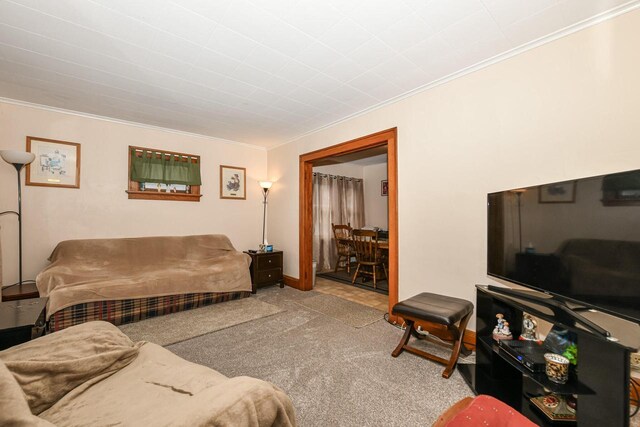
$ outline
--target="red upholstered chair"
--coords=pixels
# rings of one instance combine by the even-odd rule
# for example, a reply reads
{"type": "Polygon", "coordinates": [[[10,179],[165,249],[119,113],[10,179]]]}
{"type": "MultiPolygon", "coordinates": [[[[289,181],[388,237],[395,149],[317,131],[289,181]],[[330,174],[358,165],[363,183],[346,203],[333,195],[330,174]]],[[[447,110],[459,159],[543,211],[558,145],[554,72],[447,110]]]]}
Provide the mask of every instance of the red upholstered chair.
{"type": "Polygon", "coordinates": [[[432,427],[476,427],[480,426],[503,427],[536,427],[536,425],[520,413],[504,403],[488,395],[480,395],[474,398],[468,397],[463,399],[452,406],[438,418],[432,427]]]}

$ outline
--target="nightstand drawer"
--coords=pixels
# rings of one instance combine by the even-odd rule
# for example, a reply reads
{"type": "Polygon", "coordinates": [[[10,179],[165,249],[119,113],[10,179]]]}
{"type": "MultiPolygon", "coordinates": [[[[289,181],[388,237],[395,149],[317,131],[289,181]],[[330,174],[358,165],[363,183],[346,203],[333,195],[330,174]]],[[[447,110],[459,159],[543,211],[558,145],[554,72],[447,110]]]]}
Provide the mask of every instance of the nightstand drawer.
{"type": "Polygon", "coordinates": [[[257,257],[257,270],[263,270],[277,268],[282,268],[282,253],[276,253],[274,254],[262,254],[257,257]]]}
{"type": "Polygon", "coordinates": [[[282,280],[282,268],[276,268],[272,269],[261,270],[256,273],[255,282],[258,284],[273,282],[277,281],[282,280]]]}

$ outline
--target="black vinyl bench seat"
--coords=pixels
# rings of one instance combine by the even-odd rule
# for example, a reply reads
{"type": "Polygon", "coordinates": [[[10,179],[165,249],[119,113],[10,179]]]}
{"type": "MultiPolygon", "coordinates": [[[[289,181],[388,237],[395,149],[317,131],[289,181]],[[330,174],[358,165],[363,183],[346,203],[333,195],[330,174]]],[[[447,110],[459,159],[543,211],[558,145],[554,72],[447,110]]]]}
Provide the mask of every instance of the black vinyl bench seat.
{"type": "MultiPolygon", "coordinates": [[[[445,378],[449,378],[452,373],[461,352],[465,355],[471,354],[462,343],[468,322],[473,312],[474,307],[471,302],[458,298],[424,292],[395,304],[392,310],[392,314],[400,316],[406,321],[406,330],[399,344],[392,353],[392,357],[397,357],[405,350],[433,361],[446,365],[442,375],[445,378]],[[409,340],[412,335],[419,339],[429,339],[430,337],[418,333],[415,328],[415,322],[425,321],[441,325],[453,334],[453,340],[448,346],[452,351],[450,359],[445,359],[408,345],[409,340]]],[[[443,344],[438,339],[435,344],[443,344]]]]}

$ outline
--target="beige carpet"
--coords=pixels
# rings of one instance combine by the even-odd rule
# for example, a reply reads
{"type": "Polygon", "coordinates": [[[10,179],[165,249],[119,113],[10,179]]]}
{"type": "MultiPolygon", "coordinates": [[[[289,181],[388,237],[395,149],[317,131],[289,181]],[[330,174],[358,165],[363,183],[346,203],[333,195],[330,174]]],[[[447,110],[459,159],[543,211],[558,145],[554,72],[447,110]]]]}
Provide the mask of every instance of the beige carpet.
{"type": "Polygon", "coordinates": [[[118,327],[134,341],[149,341],[163,346],[172,344],[254,320],[280,313],[283,309],[271,304],[259,300],[252,296],[248,298],[210,305],[208,306],[144,320],[139,322],[122,325],[118,327]]]}
{"type": "Polygon", "coordinates": [[[296,303],[312,310],[333,318],[355,328],[361,328],[377,321],[383,318],[384,312],[373,308],[356,303],[332,295],[320,294],[314,296],[296,301],[296,303]]]}

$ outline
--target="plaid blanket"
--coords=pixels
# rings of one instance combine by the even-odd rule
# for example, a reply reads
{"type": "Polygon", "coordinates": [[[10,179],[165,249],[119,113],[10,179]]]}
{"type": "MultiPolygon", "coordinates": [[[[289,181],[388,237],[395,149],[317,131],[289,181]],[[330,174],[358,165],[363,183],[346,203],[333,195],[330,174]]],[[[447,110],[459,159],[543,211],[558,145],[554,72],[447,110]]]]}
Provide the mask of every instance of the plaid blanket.
{"type": "Polygon", "coordinates": [[[195,293],[135,299],[102,301],[79,304],[58,311],[51,316],[48,327],[51,332],[58,331],[71,326],[95,320],[102,320],[117,325],[135,322],[145,319],[200,307],[251,296],[251,292],[240,291],[242,292],[214,293],[195,293]]]}

